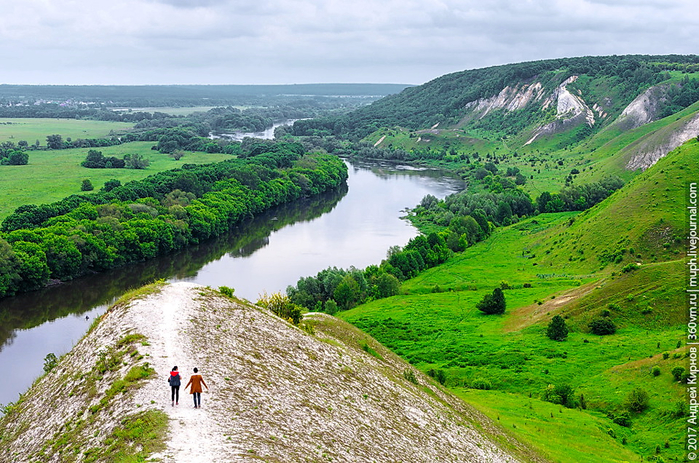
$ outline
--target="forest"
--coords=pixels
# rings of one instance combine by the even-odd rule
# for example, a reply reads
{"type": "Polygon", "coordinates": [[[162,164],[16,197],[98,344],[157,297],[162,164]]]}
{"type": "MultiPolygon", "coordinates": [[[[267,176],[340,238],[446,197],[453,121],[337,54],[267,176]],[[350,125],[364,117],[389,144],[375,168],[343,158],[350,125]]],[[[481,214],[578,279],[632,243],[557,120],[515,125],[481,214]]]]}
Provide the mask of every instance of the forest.
{"type": "Polygon", "coordinates": [[[299,144],[280,143],[267,145],[244,158],[200,166],[188,165],[121,185],[117,182],[109,182],[97,193],[86,195],[74,195],[52,204],[21,206],[3,221],[0,236],[0,297],[40,288],[52,280],[69,280],[87,273],[96,272],[174,252],[189,245],[221,235],[239,222],[273,206],[336,188],[347,179],[347,168],[340,159],[327,155],[306,153],[299,144]]]}

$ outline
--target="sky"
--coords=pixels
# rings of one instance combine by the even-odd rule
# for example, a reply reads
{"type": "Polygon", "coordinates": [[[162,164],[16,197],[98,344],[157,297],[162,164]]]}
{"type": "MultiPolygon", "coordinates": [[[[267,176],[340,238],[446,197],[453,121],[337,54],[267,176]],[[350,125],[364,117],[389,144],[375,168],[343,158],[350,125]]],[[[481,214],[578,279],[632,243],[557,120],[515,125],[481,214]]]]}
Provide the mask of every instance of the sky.
{"type": "Polygon", "coordinates": [[[337,82],[421,84],[447,73],[509,63],[574,56],[636,54],[699,54],[699,17],[696,0],[0,0],[0,84],[98,84],[102,85],[173,84],[280,84],[337,82]]]}

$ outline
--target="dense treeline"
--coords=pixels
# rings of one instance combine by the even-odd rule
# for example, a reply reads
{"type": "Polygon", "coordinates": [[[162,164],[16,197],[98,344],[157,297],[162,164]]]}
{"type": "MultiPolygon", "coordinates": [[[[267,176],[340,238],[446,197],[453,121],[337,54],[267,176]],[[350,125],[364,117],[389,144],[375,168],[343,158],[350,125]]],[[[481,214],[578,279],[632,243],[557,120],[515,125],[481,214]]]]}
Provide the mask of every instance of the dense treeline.
{"type": "Polygon", "coordinates": [[[428,194],[411,213],[411,218],[417,222],[428,223],[446,228],[446,239],[449,248],[454,251],[460,251],[487,237],[494,226],[507,226],[529,216],[540,213],[571,211],[581,211],[589,208],[602,201],[625,184],[621,179],[615,176],[605,178],[598,182],[580,185],[571,185],[564,188],[558,193],[544,192],[533,201],[528,194],[517,188],[506,189],[501,192],[473,193],[464,191],[447,196],[443,201],[428,194]]]}
{"type": "Polygon", "coordinates": [[[616,176],[609,176],[599,181],[581,185],[571,185],[564,188],[558,194],[554,193],[544,192],[536,199],[537,211],[542,212],[582,211],[589,208],[600,202],[608,197],[615,191],[621,188],[624,184],[623,180],[616,176]]]}
{"type": "Polygon", "coordinates": [[[432,233],[427,236],[419,236],[411,239],[405,247],[396,246],[390,249],[388,257],[378,265],[372,265],[361,271],[353,267],[347,270],[334,267],[323,270],[314,277],[300,278],[296,285],[287,287],[287,293],[292,303],[317,311],[322,311],[333,314],[340,310],[346,310],[363,303],[373,300],[392,296],[399,293],[401,281],[414,277],[424,270],[443,263],[450,257],[451,253],[442,234],[432,233]]]}
{"type": "Polygon", "coordinates": [[[43,287],[49,279],[67,280],[91,272],[100,271],[166,254],[224,233],[237,223],[275,205],[338,187],[347,177],[346,165],[336,157],[318,154],[305,154],[299,144],[279,144],[274,151],[256,153],[243,160],[233,160],[206,166],[185,166],[181,169],[160,173],[142,180],[120,185],[86,196],[74,195],[56,203],[38,206],[28,205],[19,208],[3,222],[0,237],[0,297],[43,287]]]}
{"type": "Polygon", "coordinates": [[[693,55],[684,56],[676,55],[662,56],[631,55],[625,56],[584,57],[559,59],[513,64],[459,72],[443,76],[418,87],[407,88],[399,94],[389,96],[369,106],[358,109],[346,115],[295,122],[294,135],[303,136],[322,135],[338,135],[351,138],[362,138],[380,128],[400,126],[412,129],[427,128],[439,123],[454,122],[463,115],[463,109],[467,103],[496,95],[507,86],[538,78],[547,86],[557,85],[572,75],[604,76],[615,77],[623,95],[630,101],[641,91],[668,78],[667,71],[683,65],[687,71],[690,67],[699,65],[699,56],[693,55]]]}

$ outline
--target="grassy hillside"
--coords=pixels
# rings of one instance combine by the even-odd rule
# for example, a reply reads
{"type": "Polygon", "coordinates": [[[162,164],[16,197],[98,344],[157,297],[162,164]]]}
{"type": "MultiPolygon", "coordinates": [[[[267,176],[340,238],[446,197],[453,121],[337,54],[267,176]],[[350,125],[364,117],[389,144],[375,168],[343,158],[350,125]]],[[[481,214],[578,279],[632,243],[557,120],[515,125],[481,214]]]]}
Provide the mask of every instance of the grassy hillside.
{"type": "Polygon", "coordinates": [[[682,228],[685,179],[699,177],[699,143],[691,140],[597,206],[583,213],[543,214],[496,231],[491,238],[472,247],[443,264],[405,283],[401,295],[359,306],[339,316],[359,326],[420,369],[442,377],[449,388],[557,462],[635,461],[659,453],[665,460],[683,457],[684,387],[673,379],[672,368],[684,366],[684,318],[682,308],[682,228]],[[487,316],[476,310],[476,303],[495,287],[506,288],[507,312],[501,316],[487,316]],[[564,342],[551,341],[546,335],[546,328],[553,315],[562,315],[571,331],[564,342]],[[545,401],[547,389],[570,386],[573,409],[545,401]],[[648,393],[650,408],[641,412],[627,411],[626,399],[636,387],[648,393]],[[590,333],[589,322],[604,317],[616,324],[617,334],[601,336],[590,333]]]}

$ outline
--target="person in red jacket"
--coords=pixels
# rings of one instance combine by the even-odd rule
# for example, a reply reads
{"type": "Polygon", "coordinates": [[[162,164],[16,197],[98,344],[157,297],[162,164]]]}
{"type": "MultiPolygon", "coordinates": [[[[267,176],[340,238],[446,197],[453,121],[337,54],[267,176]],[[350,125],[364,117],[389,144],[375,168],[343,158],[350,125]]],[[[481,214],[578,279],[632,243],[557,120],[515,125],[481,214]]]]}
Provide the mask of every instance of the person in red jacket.
{"type": "Polygon", "coordinates": [[[191,384],[190,394],[193,394],[194,408],[201,408],[201,400],[202,384],[206,387],[207,391],[209,390],[208,386],[205,382],[202,376],[198,374],[198,368],[193,368],[194,373],[195,374],[191,376],[186,386],[185,387],[185,391],[191,384]]]}
{"type": "Polygon", "coordinates": [[[172,407],[179,403],[179,390],[181,383],[181,377],[178,371],[178,367],[174,366],[170,373],[168,381],[171,387],[171,393],[172,407]]]}

